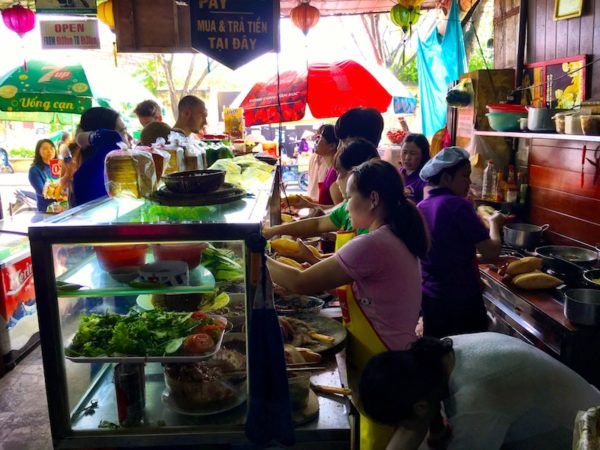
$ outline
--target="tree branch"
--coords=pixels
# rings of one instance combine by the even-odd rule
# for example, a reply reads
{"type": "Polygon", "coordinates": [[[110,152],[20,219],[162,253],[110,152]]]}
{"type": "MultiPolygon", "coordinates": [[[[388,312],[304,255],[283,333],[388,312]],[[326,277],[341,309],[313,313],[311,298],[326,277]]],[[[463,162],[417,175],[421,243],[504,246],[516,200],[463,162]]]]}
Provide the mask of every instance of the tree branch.
{"type": "Polygon", "coordinates": [[[195,66],[195,61],[196,55],[194,52],[191,59],[189,64],[187,73],[182,90],[182,96],[183,96],[187,95],[188,91],[188,89],[195,66]]]}

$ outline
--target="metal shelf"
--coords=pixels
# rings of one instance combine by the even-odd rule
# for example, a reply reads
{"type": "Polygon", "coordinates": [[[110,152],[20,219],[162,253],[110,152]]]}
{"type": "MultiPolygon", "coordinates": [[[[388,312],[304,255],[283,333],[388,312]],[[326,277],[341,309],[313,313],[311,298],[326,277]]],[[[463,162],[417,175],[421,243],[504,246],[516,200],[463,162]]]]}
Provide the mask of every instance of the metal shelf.
{"type": "Polygon", "coordinates": [[[584,135],[574,135],[551,133],[549,133],[517,132],[519,131],[511,132],[486,131],[474,130],[474,134],[479,136],[500,137],[520,138],[531,139],[549,139],[573,141],[592,142],[600,142],[600,136],[584,135]]]}

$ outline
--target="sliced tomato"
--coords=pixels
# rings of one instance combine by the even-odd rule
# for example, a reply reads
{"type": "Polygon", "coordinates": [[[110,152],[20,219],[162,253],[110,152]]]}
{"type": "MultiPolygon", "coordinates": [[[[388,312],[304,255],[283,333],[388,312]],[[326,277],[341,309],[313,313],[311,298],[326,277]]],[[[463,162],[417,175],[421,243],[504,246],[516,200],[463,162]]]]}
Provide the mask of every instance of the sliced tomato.
{"type": "Polygon", "coordinates": [[[183,346],[183,350],[185,354],[190,355],[195,355],[205,353],[212,350],[216,344],[213,339],[210,335],[203,333],[197,333],[188,336],[184,339],[183,346]]]}
{"type": "Polygon", "coordinates": [[[194,319],[203,319],[208,317],[207,314],[201,311],[196,311],[192,313],[191,317],[194,319]]]}

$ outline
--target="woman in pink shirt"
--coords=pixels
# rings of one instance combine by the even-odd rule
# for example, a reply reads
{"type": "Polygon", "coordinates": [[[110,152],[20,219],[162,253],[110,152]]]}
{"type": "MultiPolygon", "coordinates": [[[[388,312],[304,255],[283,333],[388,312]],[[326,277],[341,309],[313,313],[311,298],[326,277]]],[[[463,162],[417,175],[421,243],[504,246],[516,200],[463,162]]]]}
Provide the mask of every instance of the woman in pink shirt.
{"type": "MultiPolygon", "coordinates": [[[[303,294],[317,293],[349,284],[353,285],[350,294],[345,298],[340,297],[345,325],[348,330],[347,365],[349,384],[351,388],[355,388],[362,369],[370,357],[390,349],[406,349],[416,338],[415,332],[421,303],[420,267],[419,258],[427,253],[429,242],[423,219],[413,203],[407,200],[401,176],[393,165],[387,162],[374,160],[365,163],[354,169],[347,182],[348,210],[353,228],[368,228],[369,232],[352,239],[337,251],[334,255],[302,271],[269,258],[267,263],[273,282],[292,292],[303,294]]],[[[380,448],[379,443],[388,441],[394,429],[385,429],[361,415],[361,450],[380,448]]]]}

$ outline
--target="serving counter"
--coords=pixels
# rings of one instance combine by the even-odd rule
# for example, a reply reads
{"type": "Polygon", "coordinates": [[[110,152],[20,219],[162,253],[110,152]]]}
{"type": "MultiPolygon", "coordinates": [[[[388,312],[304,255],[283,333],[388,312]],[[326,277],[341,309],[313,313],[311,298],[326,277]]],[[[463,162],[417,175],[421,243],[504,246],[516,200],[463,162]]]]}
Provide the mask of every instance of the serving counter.
{"type": "MultiPolygon", "coordinates": [[[[261,234],[261,221],[279,218],[279,185],[276,171],[269,183],[236,202],[207,206],[182,207],[162,206],[146,200],[101,199],[66,212],[44,223],[31,226],[29,232],[40,323],[40,333],[50,421],[55,448],[102,447],[128,447],[188,445],[198,448],[212,448],[219,443],[242,447],[249,444],[245,428],[250,412],[257,414],[252,404],[260,394],[255,390],[261,378],[270,376],[251,364],[254,356],[263,351],[262,342],[254,342],[251,332],[257,305],[255,298],[260,298],[265,242],[261,234]],[[182,298],[200,298],[202,307],[227,317],[230,328],[215,341],[215,353],[225,348],[228,337],[236,336],[245,343],[245,366],[235,371],[236,379],[216,380],[237,392],[233,401],[221,402],[220,397],[204,409],[187,410],[173,400],[173,386],[165,386],[165,368],[184,361],[211,362],[214,354],[187,356],[181,338],[173,348],[172,341],[160,354],[126,356],[116,353],[99,357],[83,352],[73,339],[82,331],[82,322],[95,323],[107,315],[150,314],[159,299],[176,293],[182,298]],[[162,261],[160,248],[181,251],[180,259],[190,259],[189,251],[207,243],[213,251],[223,255],[210,265],[205,251],[199,266],[189,263],[189,277],[173,286],[150,279],[126,281],[118,277],[113,264],[122,265],[128,253],[135,252],[144,269],[149,263],[162,261]],[[121,420],[122,399],[115,392],[115,384],[123,384],[114,367],[142,367],[143,388],[140,400],[144,408],[140,420],[132,424],[121,420]],[[228,307],[213,305],[215,291],[228,294],[228,307]],[[218,267],[223,259],[234,267],[218,267]],[[103,255],[108,248],[113,256],[108,260],[103,255]],[[235,275],[236,264],[242,271],[235,275]]],[[[315,419],[295,428],[295,440],[301,446],[314,442],[328,442],[334,448],[348,448],[350,436],[345,403],[319,396],[320,415],[315,419]]],[[[336,364],[318,375],[322,384],[340,384],[336,364]]],[[[284,353],[278,328],[268,330],[277,334],[278,352],[284,353]]],[[[285,366],[274,363],[274,371],[285,375],[285,366]]],[[[277,397],[281,405],[289,407],[290,399],[277,397]]],[[[262,386],[271,389],[268,378],[262,386]]],[[[191,319],[182,313],[182,321],[191,319]]]]}

